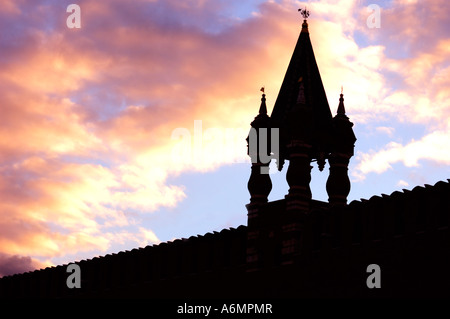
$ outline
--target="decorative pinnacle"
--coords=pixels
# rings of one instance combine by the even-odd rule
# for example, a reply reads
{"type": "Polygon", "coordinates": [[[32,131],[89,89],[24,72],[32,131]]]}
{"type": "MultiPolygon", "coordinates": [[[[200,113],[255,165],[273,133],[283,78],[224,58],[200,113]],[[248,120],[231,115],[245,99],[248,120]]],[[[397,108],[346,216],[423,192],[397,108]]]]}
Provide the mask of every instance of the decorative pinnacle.
{"type": "Polygon", "coordinates": [[[263,87],[259,90],[263,93],[262,96],[261,101],[261,105],[259,110],[259,114],[262,115],[266,115],[267,113],[266,101],[265,94],[265,87],[263,87]]]}
{"type": "Polygon", "coordinates": [[[301,14],[305,20],[309,17],[310,13],[306,8],[306,7],[305,5],[305,9],[298,9],[298,10],[301,14]]]}
{"type": "Polygon", "coordinates": [[[302,28],[301,32],[304,33],[309,33],[308,31],[308,27],[307,20],[306,20],[309,16],[310,13],[309,12],[306,8],[306,6],[305,5],[305,9],[298,9],[299,13],[300,12],[304,19],[302,26],[302,28]]]}
{"type": "Polygon", "coordinates": [[[338,109],[337,112],[338,115],[345,115],[346,113],[344,105],[343,90],[342,86],[341,88],[341,92],[340,96],[338,109]]]}

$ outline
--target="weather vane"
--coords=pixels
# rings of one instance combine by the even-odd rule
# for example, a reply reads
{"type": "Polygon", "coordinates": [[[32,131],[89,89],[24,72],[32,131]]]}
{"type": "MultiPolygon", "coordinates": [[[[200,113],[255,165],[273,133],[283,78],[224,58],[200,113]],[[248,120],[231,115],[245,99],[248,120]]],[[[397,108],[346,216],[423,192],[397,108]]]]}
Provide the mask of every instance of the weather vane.
{"type": "Polygon", "coordinates": [[[310,14],[308,10],[306,10],[306,6],[305,5],[305,9],[298,9],[299,13],[300,12],[304,19],[307,19],[308,18],[310,14]]]}

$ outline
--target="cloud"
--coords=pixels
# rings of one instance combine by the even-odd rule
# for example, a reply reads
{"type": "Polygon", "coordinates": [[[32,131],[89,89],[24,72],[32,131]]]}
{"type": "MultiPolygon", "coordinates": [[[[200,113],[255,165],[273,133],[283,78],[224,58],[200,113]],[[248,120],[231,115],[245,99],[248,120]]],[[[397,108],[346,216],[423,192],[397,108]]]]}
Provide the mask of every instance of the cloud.
{"type": "Polygon", "coordinates": [[[372,172],[380,174],[392,169],[392,164],[400,162],[407,167],[416,167],[420,165],[420,161],[427,160],[434,162],[441,165],[450,165],[450,150],[442,146],[450,144],[450,130],[444,131],[436,131],[426,135],[418,141],[414,140],[404,145],[394,142],[390,142],[382,149],[378,151],[370,151],[366,153],[358,152],[356,158],[357,165],[353,174],[358,181],[364,180],[366,175],[372,172]]]}
{"type": "Polygon", "coordinates": [[[397,186],[403,187],[408,186],[409,186],[409,183],[403,180],[399,180],[397,184],[397,186]]]}
{"type": "Polygon", "coordinates": [[[395,131],[395,128],[393,127],[379,126],[380,127],[376,127],[375,131],[376,129],[377,132],[385,134],[389,136],[390,137],[392,137],[395,131]]]}
{"type": "Polygon", "coordinates": [[[35,260],[28,256],[11,255],[0,253],[0,277],[6,276],[18,273],[21,273],[34,270],[40,268],[44,267],[44,264],[40,263],[39,261],[35,260]]]}

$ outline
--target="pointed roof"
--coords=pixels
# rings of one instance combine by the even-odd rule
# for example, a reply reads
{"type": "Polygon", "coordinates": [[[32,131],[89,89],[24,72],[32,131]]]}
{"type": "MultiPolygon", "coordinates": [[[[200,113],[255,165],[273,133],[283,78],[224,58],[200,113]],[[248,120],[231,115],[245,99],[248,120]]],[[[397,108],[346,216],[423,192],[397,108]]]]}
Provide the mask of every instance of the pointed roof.
{"type": "Polygon", "coordinates": [[[309,109],[310,119],[304,119],[312,124],[311,127],[313,139],[312,144],[319,143],[316,141],[323,140],[327,135],[331,126],[332,116],[322,82],[310,39],[307,21],[304,20],[300,34],[292,56],[275,104],[271,116],[274,125],[281,128],[285,127],[289,117],[288,112],[298,104],[303,104],[309,109]]]}
{"type": "Polygon", "coordinates": [[[266,99],[265,96],[267,96],[263,93],[262,95],[260,108],[259,110],[259,114],[261,115],[265,114],[267,115],[266,99]]]}
{"type": "Polygon", "coordinates": [[[267,114],[267,110],[265,94],[263,93],[262,95],[261,102],[258,115],[254,118],[254,120],[250,123],[253,128],[269,128],[270,126],[270,119],[268,115],[267,114]]]}
{"type": "Polygon", "coordinates": [[[344,103],[344,99],[342,91],[341,91],[337,113],[333,119],[333,126],[332,130],[333,140],[333,148],[340,153],[347,153],[353,156],[354,152],[354,144],[357,140],[352,128],[353,124],[349,119],[349,118],[346,114],[344,103]]]}
{"type": "Polygon", "coordinates": [[[339,98],[339,103],[337,111],[337,115],[342,115],[340,116],[344,115],[345,117],[346,113],[344,104],[344,100],[342,91],[341,89],[340,100],[339,98]]]}

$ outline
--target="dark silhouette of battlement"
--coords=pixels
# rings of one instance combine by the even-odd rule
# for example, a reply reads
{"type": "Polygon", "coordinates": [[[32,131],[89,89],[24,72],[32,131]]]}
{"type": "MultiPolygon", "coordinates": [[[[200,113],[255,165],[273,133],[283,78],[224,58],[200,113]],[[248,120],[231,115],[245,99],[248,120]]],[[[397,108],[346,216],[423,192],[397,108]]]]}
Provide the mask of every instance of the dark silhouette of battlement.
{"type": "Polygon", "coordinates": [[[449,228],[450,203],[447,198],[450,193],[450,183],[440,181],[433,186],[417,187],[388,195],[374,196],[368,200],[354,201],[345,207],[333,207],[326,203],[313,200],[311,212],[303,219],[303,229],[300,253],[292,264],[282,265],[282,236],[283,215],[286,211],[286,200],[281,200],[267,203],[261,210],[260,236],[261,260],[256,268],[249,268],[246,258],[248,228],[243,226],[146,247],[76,262],[81,268],[81,289],[69,289],[66,285],[66,265],[0,278],[0,297],[48,297],[52,298],[121,297],[188,297],[196,298],[278,297],[449,297],[449,282],[450,251],[449,228]],[[367,264],[378,263],[382,270],[383,285],[381,289],[369,290],[365,284],[367,264]]]}

